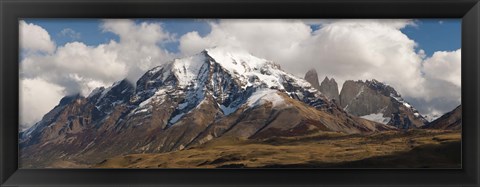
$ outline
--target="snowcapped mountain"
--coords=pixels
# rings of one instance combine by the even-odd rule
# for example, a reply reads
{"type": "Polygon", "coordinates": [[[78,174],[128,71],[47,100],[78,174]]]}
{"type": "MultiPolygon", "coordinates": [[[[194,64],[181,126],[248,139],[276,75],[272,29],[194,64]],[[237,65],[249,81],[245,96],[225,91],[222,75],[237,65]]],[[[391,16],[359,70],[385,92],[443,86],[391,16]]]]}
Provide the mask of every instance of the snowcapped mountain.
{"type": "Polygon", "coordinates": [[[300,136],[325,131],[332,131],[350,134],[355,133],[370,133],[375,131],[394,129],[388,126],[349,115],[305,81],[281,70],[280,66],[270,61],[253,56],[246,52],[221,48],[212,48],[192,56],[178,59],[149,70],[136,82],[136,86],[125,79],[107,88],[96,88],[88,97],[78,96],[66,97],[39,122],[30,129],[20,134],[21,164],[26,167],[43,167],[61,160],[72,160],[78,163],[93,164],[113,156],[136,153],[166,152],[185,149],[221,138],[231,137],[245,139],[266,139],[278,136],[300,136]]]}
{"type": "Polygon", "coordinates": [[[160,66],[149,71],[137,82],[136,94],[132,98],[132,103],[140,105],[132,113],[151,113],[152,103],[159,103],[164,102],[165,96],[181,96],[178,106],[174,112],[175,115],[169,121],[169,125],[172,125],[197,106],[208,97],[212,98],[225,116],[235,111],[254,95],[257,99],[271,100],[276,97],[265,97],[266,95],[275,94],[264,90],[276,90],[286,93],[292,98],[296,98],[318,108],[328,105],[317,90],[310,88],[310,84],[302,79],[299,79],[281,70],[279,66],[273,62],[255,57],[245,52],[238,52],[232,53],[224,49],[218,48],[206,50],[196,55],[189,57],[175,60],[171,63],[160,66]]]}

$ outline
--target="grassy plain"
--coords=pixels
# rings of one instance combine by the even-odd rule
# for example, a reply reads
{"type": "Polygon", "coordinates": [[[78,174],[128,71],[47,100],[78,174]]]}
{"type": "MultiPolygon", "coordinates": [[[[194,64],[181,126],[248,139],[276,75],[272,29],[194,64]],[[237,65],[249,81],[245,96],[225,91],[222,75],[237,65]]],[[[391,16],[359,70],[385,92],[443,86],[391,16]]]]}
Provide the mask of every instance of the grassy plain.
{"type": "Polygon", "coordinates": [[[100,168],[461,168],[461,131],[423,130],[410,130],[406,132],[390,131],[367,135],[348,135],[330,132],[300,137],[292,137],[288,138],[282,137],[258,140],[245,140],[226,137],[215,139],[203,145],[178,151],[165,153],[133,154],[114,157],[89,167],[100,168]]]}

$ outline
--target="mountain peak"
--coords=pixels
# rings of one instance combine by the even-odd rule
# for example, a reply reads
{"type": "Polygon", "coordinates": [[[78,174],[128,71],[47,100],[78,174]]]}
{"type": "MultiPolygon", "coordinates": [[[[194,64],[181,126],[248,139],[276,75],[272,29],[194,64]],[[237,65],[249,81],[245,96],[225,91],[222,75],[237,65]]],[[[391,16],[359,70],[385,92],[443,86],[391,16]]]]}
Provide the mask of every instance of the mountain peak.
{"type": "Polygon", "coordinates": [[[312,68],[308,70],[306,74],[317,74],[317,72],[315,68],[312,68]]]}
{"type": "Polygon", "coordinates": [[[65,96],[61,99],[58,105],[59,106],[63,106],[68,104],[76,100],[77,99],[81,98],[83,97],[79,94],[81,93],[77,93],[77,94],[65,96]]]}
{"type": "Polygon", "coordinates": [[[240,49],[231,49],[227,47],[217,47],[213,48],[205,49],[205,54],[212,58],[217,63],[221,65],[225,68],[231,72],[241,74],[246,72],[250,72],[255,71],[262,68],[262,67],[269,66],[274,69],[281,69],[279,65],[271,61],[261,58],[254,56],[248,52],[244,50],[240,49]]]}
{"type": "Polygon", "coordinates": [[[373,79],[371,80],[366,80],[365,83],[367,85],[371,88],[377,91],[386,96],[401,97],[401,96],[394,88],[387,84],[376,80],[377,79],[373,79]]]}

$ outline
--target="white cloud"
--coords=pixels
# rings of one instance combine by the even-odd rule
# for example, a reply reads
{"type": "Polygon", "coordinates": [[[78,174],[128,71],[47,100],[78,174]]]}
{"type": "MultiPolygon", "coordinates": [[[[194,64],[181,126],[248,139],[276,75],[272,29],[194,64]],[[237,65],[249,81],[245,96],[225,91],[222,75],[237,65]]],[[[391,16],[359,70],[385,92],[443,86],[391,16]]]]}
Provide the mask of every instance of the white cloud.
{"type": "Polygon", "coordinates": [[[298,47],[299,44],[310,37],[311,30],[309,26],[298,20],[221,20],[217,23],[211,22],[211,33],[204,37],[200,37],[197,32],[191,32],[186,34],[180,38],[180,44],[179,48],[182,53],[187,55],[196,53],[206,48],[216,46],[230,46],[244,48],[248,50],[255,55],[270,57],[275,57],[279,59],[289,58],[291,55],[296,56],[297,51],[291,50],[298,47]]]}
{"type": "Polygon", "coordinates": [[[107,45],[100,45],[96,47],[88,46],[82,43],[76,42],[72,43],[68,43],[64,46],[58,48],[54,54],[41,56],[30,56],[25,58],[21,63],[21,75],[25,78],[41,78],[49,82],[60,86],[66,89],[67,94],[73,94],[80,93],[87,96],[92,89],[89,85],[103,86],[124,78],[127,73],[127,66],[117,61],[118,52],[109,50],[107,45]]]}
{"type": "Polygon", "coordinates": [[[79,40],[81,37],[81,33],[77,32],[74,30],[70,28],[66,28],[62,30],[59,34],[60,36],[72,38],[70,39],[74,40],[79,40]]]}
{"type": "Polygon", "coordinates": [[[153,45],[161,43],[172,39],[172,37],[169,33],[164,31],[160,23],[151,23],[143,22],[137,25],[134,21],[126,19],[115,19],[111,20],[105,20],[101,26],[104,31],[111,32],[117,34],[120,38],[121,42],[140,44],[147,45],[153,45]]]}
{"type": "Polygon", "coordinates": [[[19,97],[20,101],[20,124],[27,126],[29,126],[35,123],[40,120],[43,115],[38,114],[45,114],[51,110],[55,106],[59,103],[60,99],[64,96],[64,89],[57,85],[41,79],[35,78],[33,79],[20,79],[20,93],[19,97]]]}
{"type": "MultiPolygon", "coordinates": [[[[386,82],[396,87],[397,90],[404,94],[416,94],[410,91],[417,88],[421,81],[420,68],[422,59],[416,53],[414,49],[416,45],[414,41],[410,39],[399,30],[411,22],[407,20],[400,21],[380,20],[361,21],[351,20],[340,20],[325,25],[314,33],[311,38],[302,50],[307,55],[305,60],[311,67],[315,67],[320,75],[327,75],[335,77],[341,86],[345,80],[371,79],[375,79],[386,82]]],[[[292,69],[295,63],[291,63],[292,69]]],[[[305,72],[304,68],[301,72],[305,72]]]]}
{"type": "Polygon", "coordinates": [[[158,46],[163,42],[168,42],[171,38],[167,32],[163,31],[160,24],[152,23],[143,23],[137,24],[130,20],[104,20],[101,28],[106,32],[112,32],[120,37],[120,42],[113,41],[95,46],[89,46],[80,42],[71,42],[59,47],[55,53],[44,55],[29,55],[24,58],[21,63],[21,75],[27,78],[41,78],[61,86],[66,89],[67,94],[75,94],[80,92],[83,95],[88,95],[91,90],[98,86],[107,86],[116,81],[126,78],[134,82],[146,71],[167,61],[174,56],[158,46]]]}
{"type": "Polygon", "coordinates": [[[134,82],[148,70],[165,62],[172,59],[175,56],[161,47],[165,43],[173,41],[173,36],[169,33],[163,30],[161,23],[148,23],[144,22],[137,24],[131,20],[105,20],[101,26],[101,28],[106,32],[111,32],[119,36],[120,40],[118,43],[112,41],[107,47],[108,49],[117,53],[117,57],[116,61],[126,65],[127,73],[127,77],[130,81],[134,82]]]}
{"type": "Polygon", "coordinates": [[[55,49],[55,44],[51,39],[50,35],[49,34],[46,30],[39,26],[31,23],[26,23],[25,21],[21,20],[19,23],[19,32],[20,48],[25,51],[29,53],[42,52],[52,53],[55,49]]]}
{"type": "Polygon", "coordinates": [[[455,51],[439,51],[435,52],[432,56],[424,61],[424,69],[425,75],[428,79],[432,79],[443,80],[451,83],[458,87],[461,87],[461,50],[459,49],[455,51]]]}
{"type": "MultiPolygon", "coordinates": [[[[71,42],[59,47],[55,50],[49,50],[49,54],[28,53],[23,58],[20,64],[20,75],[22,80],[36,80],[36,82],[42,81],[47,83],[45,89],[52,87],[52,99],[47,99],[41,103],[35,102],[24,96],[21,102],[27,107],[41,105],[41,109],[35,110],[21,111],[22,121],[32,126],[34,121],[40,119],[46,112],[43,107],[51,109],[57,104],[59,100],[56,88],[62,88],[62,96],[80,93],[85,96],[89,94],[94,88],[102,86],[109,86],[114,82],[127,78],[131,81],[134,82],[149,69],[159,65],[173,58],[174,55],[161,48],[161,45],[172,40],[172,36],[167,32],[162,29],[161,24],[155,23],[136,23],[130,20],[104,20],[100,28],[105,32],[111,32],[119,36],[119,42],[113,40],[106,43],[95,46],[89,46],[80,42],[71,42]]],[[[32,87],[29,81],[21,81],[21,87],[32,87]]],[[[35,26],[36,29],[44,31],[44,35],[49,36],[47,32],[39,26],[35,26]]],[[[34,42],[38,42],[39,38],[33,38],[34,42]]],[[[31,93],[25,90],[25,94],[31,93]]]]}
{"type": "Polygon", "coordinates": [[[192,55],[199,52],[204,49],[207,48],[211,47],[215,45],[209,38],[202,38],[197,31],[193,31],[188,33],[187,33],[180,38],[179,50],[181,51],[183,55],[192,55]]]}
{"type": "Polygon", "coordinates": [[[420,97],[409,98],[412,104],[422,111],[430,116],[440,115],[453,109],[461,103],[461,49],[454,51],[442,51],[436,52],[430,57],[424,60],[422,71],[424,75],[422,94],[420,97]]]}
{"type": "Polygon", "coordinates": [[[416,25],[416,20],[400,19],[353,19],[355,20],[347,19],[303,19],[302,22],[309,25],[321,25],[321,26],[330,24],[335,23],[343,23],[353,25],[366,25],[374,23],[377,24],[396,29],[402,29],[408,26],[418,27],[417,23],[416,25]]]}

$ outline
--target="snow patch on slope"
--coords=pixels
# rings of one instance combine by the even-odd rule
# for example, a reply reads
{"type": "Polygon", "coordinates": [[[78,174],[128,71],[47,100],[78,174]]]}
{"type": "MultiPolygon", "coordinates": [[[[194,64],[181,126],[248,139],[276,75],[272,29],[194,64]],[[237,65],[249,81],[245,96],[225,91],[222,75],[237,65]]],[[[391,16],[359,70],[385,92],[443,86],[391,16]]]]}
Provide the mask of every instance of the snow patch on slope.
{"type": "Polygon", "coordinates": [[[441,115],[436,114],[432,114],[434,115],[428,116],[429,115],[425,116],[425,119],[430,122],[432,122],[437,119],[441,117],[441,115]]]}
{"type": "Polygon", "coordinates": [[[360,91],[356,94],[355,98],[358,98],[364,91],[364,87],[366,86],[362,85],[360,91]]]}
{"type": "Polygon", "coordinates": [[[172,118],[171,119],[169,122],[171,123],[169,124],[174,124],[180,120],[178,119],[181,119],[185,114],[186,113],[181,113],[179,114],[178,114],[172,118]]]}
{"type": "Polygon", "coordinates": [[[275,107],[281,106],[286,104],[283,98],[279,95],[278,96],[277,90],[267,89],[263,89],[265,90],[259,90],[253,93],[247,101],[247,104],[251,107],[253,107],[265,104],[267,102],[271,102],[274,108],[275,107]]]}
{"type": "Polygon", "coordinates": [[[394,99],[404,105],[405,107],[415,109],[401,97],[396,97],[395,95],[391,94],[390,97],[394,98],[394,99]]]}
{"type": "Polygon", "coordinates": [[[160,89],[156,91],[154,95],[148,98],[139,104],[138,107],[131,111],[132,114],[147,113],[151,113],[153,108],[152,103],[163,103],[165,100],[166,93],[167,89],[160,89]]]}
{"type": "Polygon", "coordinates": [[[359,117],[365,119],[372,121],[379,122],[377,123],[387,124],[389,122],[391,118],[389,117],[384,117],[384,114],[382,113],[373,113],[368,115],[362,116],[359,117]]]}
{"type": "Polygon", "coordinates": [[[239,108],[237,107],[228,107],[223,105],[219,105],[219,107],[222,111],[224,115],[228,115],[234,112],[239,108]]]}

